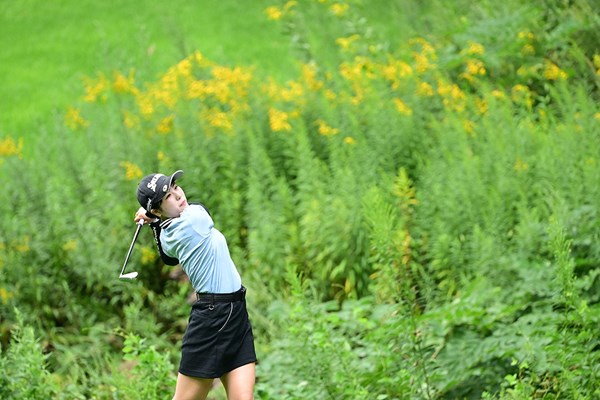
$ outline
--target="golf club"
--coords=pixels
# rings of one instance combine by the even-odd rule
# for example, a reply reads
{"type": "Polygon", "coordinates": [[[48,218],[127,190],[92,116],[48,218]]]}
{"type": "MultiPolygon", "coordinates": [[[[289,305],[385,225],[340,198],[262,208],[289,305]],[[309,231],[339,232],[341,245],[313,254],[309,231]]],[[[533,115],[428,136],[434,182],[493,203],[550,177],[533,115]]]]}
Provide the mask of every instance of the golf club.
{"type": "Polygon", "coordinates": [[[135,232],[133,239],[127,254],[122,270],[119,277],[121,279],[134,279],[137,277],[138,273],[136,272],[132,272],[125,274],[122,273],[125,271],[126,266],[131,254],[136,241],[140,231],[143,225],[143,220],[139,220],[137,224],[138,225],[135,232]]]}

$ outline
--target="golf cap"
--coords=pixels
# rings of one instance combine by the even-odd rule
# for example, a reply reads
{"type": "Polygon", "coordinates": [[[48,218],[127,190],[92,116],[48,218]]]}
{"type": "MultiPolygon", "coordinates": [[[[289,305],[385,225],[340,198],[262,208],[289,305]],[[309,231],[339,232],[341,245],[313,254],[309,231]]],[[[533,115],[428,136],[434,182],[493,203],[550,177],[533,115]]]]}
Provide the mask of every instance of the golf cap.
{"type": "Polygon", "coordinates": [[[145,208],[147,212],[151,212],[152,209],[157,207],[161,200],[166,196],[174,182],[183,174],[183,170],[179,170],[168,176],[159,173],[155,173],[145,176],[140,182],[137,189],[137,198],[141,206],[145,208]]]}

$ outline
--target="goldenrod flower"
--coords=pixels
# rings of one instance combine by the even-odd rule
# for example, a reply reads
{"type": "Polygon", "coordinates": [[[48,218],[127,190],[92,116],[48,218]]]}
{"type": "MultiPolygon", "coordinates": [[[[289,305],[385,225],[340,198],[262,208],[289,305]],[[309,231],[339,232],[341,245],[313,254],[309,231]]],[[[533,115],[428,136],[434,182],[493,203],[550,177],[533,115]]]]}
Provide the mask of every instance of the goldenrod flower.
{"type": "Polygon", "coordinates": [[[471,59],[467,61],[465,68],[465,72],[471,75],[484,75],[486,74],[486,70],[484,64],[479,60],[475,59],[471,59]]]}
{"type": "Polygon", "coordinates": [[[495,98],[499,99],[503,99],[507,97],[506,96],[504,92],[496,89],[491,91],[491,95],[495,98]]]}
{"type": "Polygon", "coordinates": [[[64,243],[62,246],[63,251],[68,252],[72,252],[76,250],[78,246],[78,241],[74,239],[71,239],[64,243]]]}
{"type": "Polygon", "coordinates": [[[6,304],[8,301],[10,299],[14,296],[10,293],[4,288],[0,288],[0,301],[4,304],[6,304]]]}
{"type": "Polygon", "coordinates": [[[318,124],[318,133],[324,136],[331,136],[335,135],[339,133],[339,129],[330,127],[326,122],[320,119],[315,122],[318,124]]]}
{"type": "Polygon", "coordinates": [[[462,123],[463,127],[467,133],[472,135],[474,132],[475,127],[475,123],[473,121],[466,119],[462,121],[462,123]]]}
{"type": "Polygon", "coordinates": [[[527,40],[531,41],[534,39],[534,35],[532,32],[528,31],[522,31],[517,34],[518,38],[522,40],[527,40]]]}
{"type": "Polygon", "coordinates": [[[343,50],[348,50],[352,44],[356,41],[360,39],[360,35],[356,34],[354,34],[348,37],[340,38],[339,38],[335,40],[335,43],[343,50]]]}
{"type": "Polygon", "coordinates": [[[186,58],[182,60],[176,65],[176,70],[179,76],[186,78],[190,77],[192,74],[192,64],[190,58],[186,58]]]}
{"type": "Polygon", "coordinates": [[[434,92],[433,88],[429,83],[425,82],[420,82],[416,90],[416,94],[420,96],[429,97],[433,96],[434,92]]]}
{"type": "Polygon", "coordinates": [[[159,121],[159,122],[156,129],[158,133],[163,134],[167,134],[171,132],[172,132],[174,124],[174,115],[170,115],[166,117],[165,117],[159,121]]]}
{"type": "Polygon", "coordinates": [[[289,87],[280,89],[279,95],[281,99],[288,102],[296,100],[297,101],[302,99],[304,94],[304,88],[300,83],[293,81],[288,82],[289,87]]]}
{"type": "Polygon", "coordinates": [[[328,89],[324,91],[324,95],[326,99],[330,101],[334,101],[337,97],[337,94],[333,91],[330,89],[328,89]]]}
{"type": "Polygon", "coordinates": [[[106,101],[106,92],[109,87],[109,83],[107,79],[103,74],[99,74],[97,79],[90,78],[88,77],[84,77],[85,89],[86,93],[84,97],[84,101],[89,102],[95,102],[99,100],[103,102],[106,101]]]}
{"type": "Polygon", "coordinates": [[[136,115],[135,115],[128,111],[124,111],[123,114],[123,125],[130,129],[139,129],[141,123],[140,122],[140,118],[136,115]]]}
{"type": "Polygon", "coordinates": [[[468,48],[464,49],[461,54],[470,55],[483,55],[485,51],[484,47],[482,44],[474,42],[469,42],[469,44],[468,48]]]}
{"type": "Polygon", "coordinates": [[[8,136],[0,140],[0,156],[16,156],[22,158],[23,143],[23,139],[19,138],[17,142],[10,136],[8,136]]]}
{"type": "Polygon", "coordinates": [[[65,115],[64,120],[66,126],[73,130],[77,130],[81,128],[85,128],[89,126],[89,122],[81,116],[80,110],[76,109],[72,107],[69,107],[65,115]]]}
{"type": "Polygon", "coordinates": [[[153,99],[151,97],[147,92],[136,97],[137,104],[139,109],[141,113],[145,118],[149,118],[153,114],[155,110],[153,99]]]}
{"type": "Polygon", "coordinates": [[[220,111],[216,109],[211,109],[206,113],[205,117],[206,119],[212,127],[220,128],[226,131],[230,131],[233,127],[233,123],[232,123],[228,114],[224,112],[220,111]]]}
{"type": "Polygon", "coordinates": [[[531,92],[527,86],[518,84],[511,89],[511,96],[512,100],[518,103],[522,103],[529,108],[532,106],[531,92]]]}
{"type": "Polygon", "coordinates": [[[592,59],[593,63],[596,68],[600,69],[600,55],[596,54],[595,53],[592,59]]]}
{"type": "Polygon", "coordinates": [[[323,87],[324,83],[317,79],[317,66],[313,63],[307,63],[302,66],[302,73],[303,79],[309,89],[315,91],[319,90],[323,87]]]}
{"type": "Polygon", "coordinates": [[[28,252],[30,249],[29,242],[30,244],[30,236],[26,235],[25,235],[20,243],[16,241],[12,244],[14,244],[14,249],[19,252],[28,252]]]}
{"type": "Polygon", "coordinates": [[[265,12],[267,16],[267,19],[277,21],[281,19],[283,15],[283,11],[277,7],[275,6],[270,6],[265,9],[265,12]]]}
{"type": "Polygon", "coordinates": [[[142,265],[147,265],[152,263],[158,258],[158,254],[155,250],[155,249],[150,246],[141,246],[141,250],[142,254],[141,256],[141,260],[140,260],[142,265]]]}
{"type": "Polygon", "coordinates": [[[567,79],[567,75],[566,72],[561,69],[555,64],[550,61],[547,60],[545,63],[543,74],[546,79],[551,80],[563,80],[567,79]]]}
{"type": "Polygon", "coordinates": [[[438,83],[438,94],[442,97],[442,101],[445,107],[453,111],[460,112],[464,111],[466,106],[466,96],[464,92],[455,84],[446,84],[440,80],[438,83]]]}
{"type": "Polygon", "coordinates": [[[125,177],[127,181],[139,180],[142,176],[142,172],[139,166],[135,164],[128,161],[122,161],[119,165],[125,169],[125,177]]]}
{"type": "Polygon", "coordinates": [[[114,78],[112,86],[115,93],[122,93],[120,94],[133,93],[133,94],[137,93],[137,89],[134,84],[134,70],[132,69],[127,77],[120,73],[115,71],[114,74],[114,78]]]}
{"type": "Polygon", "coordinates": [[[336,16],[340,16],[344,14],[345,14],[349,7],[350,6],[346,3],[333,3],[329,8],[330,11],[336,16]]]}
{"type": "Polygon", "coordinates": [[[435,67],[435,65],[431,63],[428,57],[420,53],[413,52],[413,58],[415,62],[415,68],[418,73],[423,73],[435,67]]]}
{"type": "Polygon", "coordinates": [[[408,106],[401,100],[398,98],[394,98],[393,101],[396,107],[397,111],[401,114],[406,116],[410,116],[413,114],[413,110],[408,106]]]}
{"type": "Polygon", "coordinates": [[[476,98],[475,101],[475,105],[477,109],[480,114],[486,114],[489,108],[487,101],[484,99],[476,98]]]}
{"type": "Polygon", "coordinates": [[[291,126],[287,119],[289,118],[288,114],[282,111],[279,111],[271,107],[268,112],[269,122],[270,127],[272,131],[276,132],[283,131],[291,131],[291,126]]]}
{"type": "Polygon", "coordinates": [[[513,167],[515,171],[520,172],[521,172],[525,171],[529,169],[529,167],[528,163],[527,163],[520,158],[517,158],[513,167]]]}
{"type": "Polygon", "coordinates": [[[521,50],[521,54],[526,56],[535,54],[535,49],[533,45],[529,44],[525,44],[522,48],[521,50]]]}

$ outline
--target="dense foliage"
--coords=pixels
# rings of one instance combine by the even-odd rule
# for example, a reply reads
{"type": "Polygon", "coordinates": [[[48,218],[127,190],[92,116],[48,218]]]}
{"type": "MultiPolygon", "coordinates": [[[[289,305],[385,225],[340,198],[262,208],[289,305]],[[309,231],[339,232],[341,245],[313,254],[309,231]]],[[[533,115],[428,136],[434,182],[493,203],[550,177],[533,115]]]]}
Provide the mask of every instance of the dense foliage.
{"type": "Polygon", "coordinates": [[[282,83],[250,67],[218,65],[195,50],[154,81],[137,82],[135,71],[101,71],[87,81],[82,95],[56,124],[44,126],[30,147],[7,135],[0,143],[0,172],[10,188],[0,206],[4,221],[0,232],[1,398],[167,399],[172,391],[181,339],[187,321],[189,282],[159,261],[149,231],[141,235],[129,266],[141,273],[134,283],[115,279],[133,235],[134,189],[144,173],[185,169],[181,184],[189,199],[206,203],[228,241],[249,292],[249,307],[259,352],[257,399],[456,399],[593,398],[599,396],[600,249],[598,216],[600,201],[600,53],[600,17],[592,2],[550,0],[531,2],[391,2],[389,9],[373,10],[366,1],[320,1],[280,3],[265,10],[265,17],[278,24],[298,52],[297,79],[282,83]]]}

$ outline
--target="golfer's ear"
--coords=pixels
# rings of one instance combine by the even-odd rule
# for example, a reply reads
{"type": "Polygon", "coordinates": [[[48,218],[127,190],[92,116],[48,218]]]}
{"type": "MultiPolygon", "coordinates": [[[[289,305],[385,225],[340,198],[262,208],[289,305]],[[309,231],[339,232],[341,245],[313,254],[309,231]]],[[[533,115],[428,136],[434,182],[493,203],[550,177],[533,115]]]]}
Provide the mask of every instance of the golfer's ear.
{"type": "Polygon", "coordinates": [[[153,209],[152,208],[151,213],[159,217],[161,217],[161,213],[159,209],[153,209]]]}

